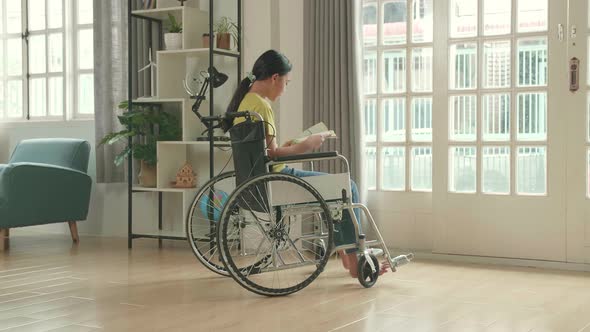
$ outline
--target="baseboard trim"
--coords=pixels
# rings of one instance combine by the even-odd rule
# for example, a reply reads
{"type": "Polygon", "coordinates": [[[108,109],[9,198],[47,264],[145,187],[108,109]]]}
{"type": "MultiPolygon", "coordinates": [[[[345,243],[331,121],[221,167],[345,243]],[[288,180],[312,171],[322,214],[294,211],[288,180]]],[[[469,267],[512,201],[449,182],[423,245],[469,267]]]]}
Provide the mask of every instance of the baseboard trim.
{"type": "MultiPolygon", "coordinates": [[[[450,254],[435,253],[422,251],[413,251],[416,260],[427,260],[477,264],[486,265],[509,266],[547,269],[556,270],[561,270],[585,272],[590,272],[590,264],[541,260],[521,259],[499,257],[479,256],[470,255],[450,254]]],[[[394,249],[390,249],[392,255],[404,253],[409,253],[405,250],[394,249]]]]}

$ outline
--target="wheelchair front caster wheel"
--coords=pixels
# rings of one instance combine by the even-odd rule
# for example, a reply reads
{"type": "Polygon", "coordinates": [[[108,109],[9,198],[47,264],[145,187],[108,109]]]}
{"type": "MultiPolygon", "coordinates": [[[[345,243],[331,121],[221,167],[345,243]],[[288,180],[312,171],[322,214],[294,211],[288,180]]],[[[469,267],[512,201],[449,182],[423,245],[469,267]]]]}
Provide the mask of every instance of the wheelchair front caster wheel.
{"type": "Polygon", "coordinates": [[[372,287],[376,282],[378,278],[379,274],[380,268],[378,260],[374,255],[370,254],[369,257],[373,264],[374,272],[372,267],[368,260],[367,260],[365,255],[360,255],[358,263],[358,279],[360,283],[363,287],[368,288],[372,287]]]}

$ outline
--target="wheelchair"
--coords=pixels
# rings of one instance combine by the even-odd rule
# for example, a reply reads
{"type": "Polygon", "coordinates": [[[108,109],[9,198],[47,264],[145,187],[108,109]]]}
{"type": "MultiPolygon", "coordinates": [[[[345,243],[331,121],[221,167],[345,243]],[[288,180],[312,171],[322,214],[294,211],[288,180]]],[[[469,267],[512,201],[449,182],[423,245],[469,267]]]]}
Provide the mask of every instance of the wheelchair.
{"type": "Polygon", "coordinates": [[[264,296],[281,296],[294,293],[306,287],[320,275],[332,254],[338,250],[357,249],[358,261],[358,280],[363,287],[372,287],[378,279],[380,268],[377,256],[384,255],[393,271],[412,260],[413,254],[391,256],[369,211],[364,205],[351,202],[351,187],[348,160],[336,152],[320,152],[271,159],[267,156],[265,126],[261,117],[256,112],[238,112],[222,116],[203,117],[203,121],[221,123],[241,116],[246,120],[229,128],[235,170],[220,174],[203,185],[197,193],[188,211],[186,222],[187,239],[197,259],[210,270],[220,275],[230,276],[239,284],[250,291],[264,296]],[[346,172],[302,178],[287,174],[269,172],[274,164],[312,162],[324,160],[338,160],[346,166],[346,172]],[[356,243],[335,246],[334,241],[345,210],[349,211],[355,231],[356,243]],[[359,223],[353,209],[361,209],[376,238],[371,240],[359,231],[359,223]]]}

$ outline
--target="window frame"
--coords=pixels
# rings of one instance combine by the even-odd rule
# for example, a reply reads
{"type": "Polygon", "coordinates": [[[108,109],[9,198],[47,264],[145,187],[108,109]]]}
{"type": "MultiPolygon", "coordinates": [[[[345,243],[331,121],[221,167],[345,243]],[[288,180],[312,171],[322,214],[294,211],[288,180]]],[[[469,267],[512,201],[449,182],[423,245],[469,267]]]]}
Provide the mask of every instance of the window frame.
{"type": "MultiPolygon", "coordinates": [[[[21,33],[6,34],[4,28],[6,24],[6,2],[11,0],[0,0],[3,29],[0,38],[3,46],[2,51],[2,57],[6,59],[6,39],[20,37],[22,48],[22,71],[20,78],[22,85],[22,113],[20,117],[9,118],[4,114],[0,114],[0,124],[21,124],[41,122],[61,122],[82,120],[86,121],[94,119],[94,104],[92,114],[81,114],[78,107],[79,93],[79,78],[81,74],[94,74],[94,62],[91,69],[78,69],[78,43],[78,37],[79,31],[86,29],[93,31],[94,27],[93,23],[79,24],[78,9],[79,2],[84,0],[59,0],[62,5],[62,24],[60,28],[49,28],[47,20],[50,14],[48,9],[51,4],[51,0],[45,0],[45,26],[43,30],[29,31],[28,26],[29,15],[28,8],[31,0],[21,0],[21,33]],[[45,36],[45,72],[40,74],[33,74],[29,73],[30,50],[29,41],[31,36],[45,36]],[[46,112],[44,116],[32,116],[30,107],[31,103],[30,88],[31,78],[45,78],[46,104],[46,112]],[[62,72],[52,73],[48,71],[49,55],[49,36],[54,33],[62,33],[63,42],[62,49],[62,72]],[[49,115],[49,81],[50,77],[62,77],[63,93],[62,97],[63,111],[61,115],[49,115]]],[[[3,100],[6,100],[6,83],[9,79],[18,77],[5,75],[0,78],[4,85],[3,100]]],[[[7,68],[6,60],[3,60],[2,67],[7,68]]]]}

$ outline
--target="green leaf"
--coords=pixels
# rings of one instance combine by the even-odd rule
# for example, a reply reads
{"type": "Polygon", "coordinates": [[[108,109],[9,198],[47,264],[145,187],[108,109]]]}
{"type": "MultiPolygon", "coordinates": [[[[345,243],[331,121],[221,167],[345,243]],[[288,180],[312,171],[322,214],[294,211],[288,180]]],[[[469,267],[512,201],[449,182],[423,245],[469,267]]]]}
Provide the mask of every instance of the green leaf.
{"type": "Polygon", "coordinates": [[[130,147],[126,147],[123,151],[116,156],[114,160],[115,165],[120,166],[124,161],[131,151],[130,147]]]}

